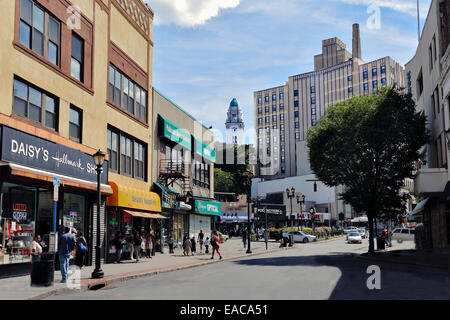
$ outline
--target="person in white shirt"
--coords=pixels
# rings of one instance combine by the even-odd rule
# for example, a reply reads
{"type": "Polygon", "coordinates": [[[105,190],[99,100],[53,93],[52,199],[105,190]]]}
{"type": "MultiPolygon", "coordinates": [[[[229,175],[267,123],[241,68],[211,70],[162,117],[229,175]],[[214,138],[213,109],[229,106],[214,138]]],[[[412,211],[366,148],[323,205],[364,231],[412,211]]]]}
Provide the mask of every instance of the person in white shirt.
{"type": "Polygon", "coordinates": [[[38,243],[40,243],[41,239],[40,235],[37,235],[33,240],[31,244],[30,250],[32,254],[41,254],[42,252],[42,246],[38,243]]]}

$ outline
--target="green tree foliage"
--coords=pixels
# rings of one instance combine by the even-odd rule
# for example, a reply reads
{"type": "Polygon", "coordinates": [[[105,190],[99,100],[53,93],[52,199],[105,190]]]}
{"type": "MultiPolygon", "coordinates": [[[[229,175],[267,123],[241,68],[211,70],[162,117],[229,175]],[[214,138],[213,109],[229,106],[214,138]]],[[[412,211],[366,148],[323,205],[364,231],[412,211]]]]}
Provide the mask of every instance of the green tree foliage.
{"type": "Polygon", "coordinates": [[[373,232],[373,219],[392,215],[404,212],[407,197],[399,192],[405,178],[411,178],[415,163],[419,158],[418,150],[427,142],[426,118],[423,112],[416,112],[415,104],[410,94],[404,94],[396,87],[388,87],[380,90],[377,94],[348,100],[329,108],[326,116],[320,122],[318,126],[310,130],[307,140],[310,151],[311,168],[322,182],[329,186],[345,185],[345,192],[340,195],[345,202],[352,205],[357,212],[365,212],[368,216],[370,232],[369,243],[369,253],[374,253],[373,232]]]}
{"type": "Polygon", "coordinates": [[[218,168],[214,168],[214,190],[217,192],[234,192],[233,187],[235,183],[234,179],[233,174],[229,173],[230,172],[225,172],[218,168]]]}

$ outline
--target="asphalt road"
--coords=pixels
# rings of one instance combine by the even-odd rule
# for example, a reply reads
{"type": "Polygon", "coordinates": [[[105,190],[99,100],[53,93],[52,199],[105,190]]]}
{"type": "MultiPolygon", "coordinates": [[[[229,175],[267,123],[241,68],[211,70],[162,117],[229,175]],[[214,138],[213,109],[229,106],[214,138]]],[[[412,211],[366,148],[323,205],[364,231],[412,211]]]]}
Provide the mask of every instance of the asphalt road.
{"type": "Polygon", "coordinates": [[[100,299],[125,300],[129,299],[214,300],[260,300],[349,299],[450,299],[450,275],[448,270],[398,264],[382,263],[378,265],[381,271],[380,278],[381,290],[368,290],[367,281],[370,276],[366,270],[372,263],[359,259],[358,255],[367,251],[368,241],[363,239],[363,244],[346,244],[344,240],[323,243],[297,244],[293,250],[282,250],[278,253],[257,256],[230,261],[143,278],[112,285],[96,291],[79,292],[49,297],[49,299],[100,299]]]}

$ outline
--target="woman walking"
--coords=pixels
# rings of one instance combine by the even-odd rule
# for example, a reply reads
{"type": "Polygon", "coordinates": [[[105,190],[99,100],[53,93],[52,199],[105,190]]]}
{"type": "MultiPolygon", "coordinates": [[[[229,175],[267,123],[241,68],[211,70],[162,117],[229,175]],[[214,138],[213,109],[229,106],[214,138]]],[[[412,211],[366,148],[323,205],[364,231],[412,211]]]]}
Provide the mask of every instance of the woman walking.
{"type": "Polygon", "coordinates": [[[151,233],[148,233],[146,236],[145,248],[146,250],[146,257],[148,258],[152,258],[151,254],[152,254],[153,241],[151,233]]]}
{"type": "Polygon", "coordinates": [[[191,245],[192,257],[194,254],[195,251],[196,253],[196,244],[195,237],[194,235],[191,239],[191,243],[192,247],[191,245]]]}
{"type": "Polygon", "coordinates": [[[190,256],[189,255],[191,248],[192,245],[191,241],[187,235],[185,238],[186,239],[184,243],[184,253],[183,251],[184,255],[190,256]]]}
{"type": "Polygon", "coordinates": [[[168,236],[168,242],[169,250],[169,254],[173,254],[174,252],[174,240],[172,234],[172,232],[170,232],[168,236]]]}
{"type": "Polygon", "coordinates": [[[222,257],[219,251],[219,243],[220,241],[217,232],[215,231],[213,236],[211,240],[211,244],[213,249],[212,251],[212,255],[211,259],[214,259],[214,252],[215,254],[216,250],[219,255],[220,259],[222,259],[222,257]]]}
{"type": "Polygon", "coordinates": [[[198,235],[198,240],[200,247],[200,253],[202,253],[202,248],[204,243],[203,238],[204,240],[204,234],[202,230],[200,230],[200,233],[198,235]]]}
{"type": "Polygon", "coordinates": [[[76,264],[81,270],[84,266],[85,257],[87,250],[87,243],[85,238],[82,233],[83,232],[78,232],[76,240],[76,264]]]}

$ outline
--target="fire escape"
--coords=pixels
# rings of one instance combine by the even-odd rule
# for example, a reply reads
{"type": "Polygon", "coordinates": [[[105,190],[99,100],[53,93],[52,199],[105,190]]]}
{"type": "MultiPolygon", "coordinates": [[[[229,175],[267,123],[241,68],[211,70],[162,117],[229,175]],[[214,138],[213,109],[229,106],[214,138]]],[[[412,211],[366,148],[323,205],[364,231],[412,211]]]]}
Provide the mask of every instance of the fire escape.
{"type": "Polygon", "coordinates": [[[177,199],[181,201],[185,199],[188,192],[192,192],[192,182],[190,178],[191,166],[182,161],[160,160],[159,167],[159,183],[167,187],[174,187],[175,182],[181,189],[180,194],[177,199]]]}

